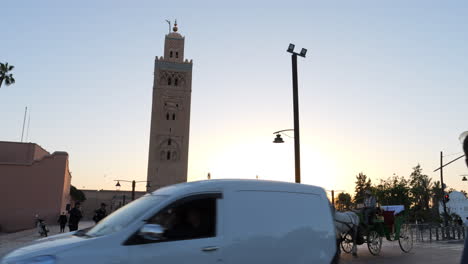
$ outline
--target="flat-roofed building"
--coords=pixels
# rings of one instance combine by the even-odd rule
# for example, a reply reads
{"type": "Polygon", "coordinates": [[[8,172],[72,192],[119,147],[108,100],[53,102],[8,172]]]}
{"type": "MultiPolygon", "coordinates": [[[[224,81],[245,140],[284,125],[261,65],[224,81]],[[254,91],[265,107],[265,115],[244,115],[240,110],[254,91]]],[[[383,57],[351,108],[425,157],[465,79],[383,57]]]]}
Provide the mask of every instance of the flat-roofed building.
{"type": "Polygon", "coordinates": [[[36,143],[28,143],[0,141],[0,231],[5,232],[11,232],[35,227],[34,226],[34,220],[36,214],[50,224],[55,224],[60,213],[65,211],[67,204],[70,204],[70,188],[71,178],[69,167],[68,153],[61,151],[57,151],[51,154],[36,143]]]}

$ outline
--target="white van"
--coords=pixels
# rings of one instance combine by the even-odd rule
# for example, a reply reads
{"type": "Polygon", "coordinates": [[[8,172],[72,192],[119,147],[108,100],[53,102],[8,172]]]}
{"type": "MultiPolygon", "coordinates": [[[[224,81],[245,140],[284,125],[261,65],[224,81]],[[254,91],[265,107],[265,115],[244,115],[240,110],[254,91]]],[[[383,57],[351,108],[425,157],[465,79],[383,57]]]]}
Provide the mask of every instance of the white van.
{"type": "Polygon", "coordinates": [[[207,264],[223,263],[230,264],[288,264],[305,263],[309,264],[332,263],[336,250],[335,232],[331,209],[324,190],[318,187],[300,184],[257,180],[209,180],[179,184],[162,188],[135,201],[114,212],[88,231],[79,231],[75,234],[59,235],[14,251],[6,256],[1,263],[7,264],[19,263],[23,264],[34,263],[52,264],[57,263],[76,264],[107,263],[111,264],[126,263],[136,264],[147,263],[176,264],[192,263],[207,264]]]}

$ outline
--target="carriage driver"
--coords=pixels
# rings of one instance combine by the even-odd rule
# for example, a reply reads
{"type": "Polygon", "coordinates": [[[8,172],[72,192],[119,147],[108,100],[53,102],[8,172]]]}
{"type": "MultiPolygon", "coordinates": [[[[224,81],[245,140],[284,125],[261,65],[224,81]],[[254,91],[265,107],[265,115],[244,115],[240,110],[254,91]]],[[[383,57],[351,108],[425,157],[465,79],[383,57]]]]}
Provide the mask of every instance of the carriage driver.
{"type": "Polygon", "coordinates": [[[376,199],[372,194],[372,193],[368,188],[365,192],[364,206],[363,211],[364,218],[364,222],[367,226],[369,223],[369,219],[374,216],[376,209],[376,199]]]}

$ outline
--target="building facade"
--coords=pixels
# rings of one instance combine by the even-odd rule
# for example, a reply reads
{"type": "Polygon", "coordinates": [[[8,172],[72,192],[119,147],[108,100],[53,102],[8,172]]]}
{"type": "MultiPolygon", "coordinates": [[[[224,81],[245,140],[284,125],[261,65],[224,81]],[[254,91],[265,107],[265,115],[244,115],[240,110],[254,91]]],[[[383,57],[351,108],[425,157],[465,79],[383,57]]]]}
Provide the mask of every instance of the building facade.
{"type": "Polygon", "coordinates": [[[150,191],[155,190],[161,187],[187,181],[189,139],[190,117],[191,93],[192,79],[192,61],[184,60],[184,44],[185,38],[178,33],[177,22],[172,29],[174,30],[165,36],[164,56],[156,57],[155,61],[150,136],[147,179],[151,184],[150,191]]]}
{"type": "Polygon", "coordinates": [[[51,224],[55,224],[60,213],[65,211],[67,204],[70,204],[70,190],[71,176],[69,170],[68,154],[65,152],[55,152],[51,154],[40,146],[34,143],[25,143],[0,141],[0,202],[0,230],[3,232],[11,232],[24,229],[33,228],[35,215],[37,214],[51,224]]]}
{"type": "MultiPolygon", "coordinates": [[[[468,225],[468,200],[463,193],[457,191],[453,191],[449,193],[449,200],[446,204],[447,209],[447,213],[450,215],[454,213],[455,214],[461,217],[462,221],[463,221],[464,225],[468,225]]],[[[442,216],[443,212],[443,205],[441,202],[439,205],[439,212],[442,216]]]]}

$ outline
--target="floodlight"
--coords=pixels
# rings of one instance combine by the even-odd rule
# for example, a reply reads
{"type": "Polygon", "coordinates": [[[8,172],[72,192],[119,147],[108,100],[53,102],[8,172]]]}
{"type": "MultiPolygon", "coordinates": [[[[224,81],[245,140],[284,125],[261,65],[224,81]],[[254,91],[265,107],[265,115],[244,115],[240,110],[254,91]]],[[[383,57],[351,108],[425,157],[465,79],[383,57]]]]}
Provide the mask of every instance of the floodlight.
{"type": "Polygon", "coordinates": [[[300,54],[300,56],[305,57],[306,53],[307,53],[307,49],[303,48],[302,47],[300,54]]]}
{"type": "Polygon", "coordinates": [[[289,46],[287,50],[287,52],[293,53],[294,51],[295,45],[293,44],[289,44],[289,46]]]}

